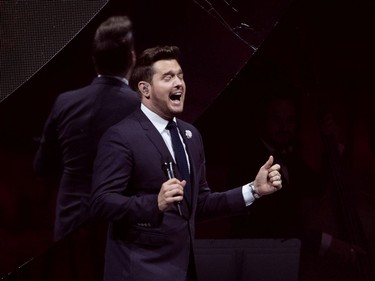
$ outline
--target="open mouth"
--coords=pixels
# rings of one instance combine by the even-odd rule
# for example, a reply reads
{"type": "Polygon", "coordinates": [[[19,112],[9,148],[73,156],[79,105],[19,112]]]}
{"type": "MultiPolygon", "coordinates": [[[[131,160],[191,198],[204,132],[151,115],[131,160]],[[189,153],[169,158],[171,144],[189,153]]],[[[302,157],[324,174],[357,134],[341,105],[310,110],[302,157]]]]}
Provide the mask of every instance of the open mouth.
{"type": "Polygon", "coordinates": [[[180,102],[182,94],[179,92],[177,93],[175,93],[170,96],[170,100],[176,102],[180,102]]]}

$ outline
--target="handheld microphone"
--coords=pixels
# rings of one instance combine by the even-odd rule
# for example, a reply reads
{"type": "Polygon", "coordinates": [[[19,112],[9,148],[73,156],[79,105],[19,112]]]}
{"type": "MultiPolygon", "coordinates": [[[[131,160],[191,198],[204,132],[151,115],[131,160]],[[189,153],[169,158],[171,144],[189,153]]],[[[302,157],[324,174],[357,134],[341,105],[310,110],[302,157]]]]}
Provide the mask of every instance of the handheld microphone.
{"type": "MultiPolygon", "coordinates": [[[[170,161],[170,162],[167,163],[166,161],[164,164],[164,166],[167,173],[168,179],[176,178],[175,177],[173,167],[173,162],[170,161]]],[[[181,201],[177,201],[176,203],[178,208],[179,213],[182,217],[182,213],[180,205],[183,203],[181,201]]]]}

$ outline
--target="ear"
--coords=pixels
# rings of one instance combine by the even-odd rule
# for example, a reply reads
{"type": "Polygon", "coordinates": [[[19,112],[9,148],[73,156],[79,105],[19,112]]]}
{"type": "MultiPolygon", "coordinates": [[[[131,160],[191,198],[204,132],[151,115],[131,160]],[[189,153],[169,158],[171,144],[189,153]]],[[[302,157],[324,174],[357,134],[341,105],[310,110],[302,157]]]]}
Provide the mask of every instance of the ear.
{"type": "Polygon", "coordinates": [[[138,84],[138,89],[141,94],[147,98],[149,98],[150,94],[149,93],[150,89],[150,85],[149,83],[144,81],[140,81],[138,84]]]}

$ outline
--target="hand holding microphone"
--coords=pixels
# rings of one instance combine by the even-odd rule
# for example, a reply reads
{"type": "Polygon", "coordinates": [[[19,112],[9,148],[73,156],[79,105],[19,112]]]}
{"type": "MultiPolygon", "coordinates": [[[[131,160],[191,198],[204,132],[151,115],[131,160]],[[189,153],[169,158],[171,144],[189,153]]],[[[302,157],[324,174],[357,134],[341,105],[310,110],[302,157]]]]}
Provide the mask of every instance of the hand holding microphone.
{"type": "MultiPolygon", "coordinates": [[[[173,166],[173,162],[170,161],[170,162],[167,163],[166,161],[164,164],[164,166],[167,173],[168,179],[170,179],[175,178],[173,166]]],[[[182,203],[182,201],[177,201],[176,204],[180,215],[182,216],[181,206],[180,206],[182,203]]]]}

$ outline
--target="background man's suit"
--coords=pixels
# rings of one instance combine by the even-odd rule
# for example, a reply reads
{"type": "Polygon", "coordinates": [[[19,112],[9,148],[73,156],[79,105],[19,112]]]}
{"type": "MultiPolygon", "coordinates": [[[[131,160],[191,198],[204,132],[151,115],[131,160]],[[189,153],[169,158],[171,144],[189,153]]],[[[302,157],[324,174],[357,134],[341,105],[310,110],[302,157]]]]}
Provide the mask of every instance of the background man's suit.
{"type": "Polygon", "coordinates": [[[89,218],[89,199],[91,188],[92,165],[95,158],[98,141],[107,128],[119,121],[140,106],[140,100],[136,93],[123,81],[114,77],[96,77],[90,85],[77,90],[70,91],[62,94],[57,98],[46,123],[34,164],[37,172],[43,175],[48,175],[55,171],[62,172],[57,198],[55,229],[55,240],[61,239],[89,218]]]}

